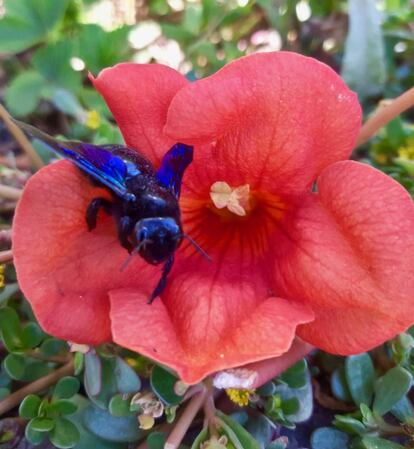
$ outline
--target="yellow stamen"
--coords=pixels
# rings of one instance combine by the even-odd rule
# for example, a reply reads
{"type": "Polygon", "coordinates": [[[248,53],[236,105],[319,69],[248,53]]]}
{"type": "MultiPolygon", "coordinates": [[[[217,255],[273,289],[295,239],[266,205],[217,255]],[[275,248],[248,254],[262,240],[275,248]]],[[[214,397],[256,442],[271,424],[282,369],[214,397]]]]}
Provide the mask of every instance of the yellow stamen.
{"type": "Polygon", "coordinates": [[[225,389],[226,393],[231,401],[235,403],[241,407],[246,406],[248,405],[250,398],[250,397],[254,392],[254,390],[232,389],[225,389]]]}
{"type": "Polygon", "coordinates": [[[239,216],[246,216],[246,215],[250,209],[250,186],[247,184],[234,188],[224,181],[219,181],[212,184],[210,192],[210,197],[215,207],[219,209],[227,208],[231,212],[239,216]]]}
{"type": "Polygon", "coordinates": [[[0,264],[0,288],[4,288],[5,286],[5,264],[0,264]]]}
{"type": "Polygon", "coordinates": [[[95,130],[99,128],[101,124],[101,117],[98,111],[94,110],[91,110],[87,112],[87,114],[85,123],[86,127],[87,127],[93,130],[95,130]]]}

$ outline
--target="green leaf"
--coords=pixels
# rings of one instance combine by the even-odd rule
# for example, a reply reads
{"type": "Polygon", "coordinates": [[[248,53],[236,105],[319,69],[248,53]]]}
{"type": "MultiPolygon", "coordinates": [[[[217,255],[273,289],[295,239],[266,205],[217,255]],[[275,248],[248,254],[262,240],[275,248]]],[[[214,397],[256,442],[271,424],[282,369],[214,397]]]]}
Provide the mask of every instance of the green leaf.
{"type": "Polygon", "coordinates": [[[8,351],[11,352],[22,350],[23,346],[21,335],[21,328],[20,321],[18,315],[16,311],[10,307],[5,307],[0,309],[0,333],[4,343],[8,351]]]}
{"type": "Polygon", "coordinates": [[[47,432],[53,429],[55,425],[55,421],[54,420],[50,418],[40,417],[36,417],[30,421],[32,429],[38,432],[47,432]]]}
{"type": "Polygon", "coordinates": [[[53,399],[68,399],[72,397],[78,393],[80,387],[80,383],[78,379],[74,377],[68,376],[60,379],[56,385],[54,390],[53,399]]]}
{"type": "Polygon", "coordinates": [[[86,112],[80,104],[77,98],[73,93],[66,89],[61,88],[57,88],[52,91],[51,96],[51,102],[55,105],[57,109],[66,114],[75,118],[79,121],[83,121],[82,120],[86,114],[86,112]]]}
{"type": "Polygon", "coordinates": [[[38,379],[48,374],[53,371],[53,366],[46,362],[39,360],[27,357],[25,357],[25,371],[23,376],[20,380],[27,382],[30,382],[38,379]]]}
{"type": "Polygon", "coordinates": [[[127,443],[116,443],[108,441],[103,440],[92,433],[84,426],[83,422],[83,418],[84,410],[92,403],[83,396],[77,395],[71,400],[78,406],[77,412],[72,415],[68,416],[67,419],[74,423],[77,427],[79,431],[80,435],[80,441],[76,444],[75,449],[128,449],[127,443]]]}
{"type": "Polygon", "coordinates": [[[157,365],[155,365],[151,373],[151,386],[154,392],[162,401],[168,405],[175,405],[179,404],[182,400],[183,396],[178,396],[174,391],[174,386],[178,379],[172,374],[161,367],[157,365]]]}
{"type": "MultiPolygon", "coordinates": [[[[260,449],[259,443],[255,440],[253,436],[243,427],[238,423],[223,413],[217,410],[216,414],[224,423],[235,434],[243,449],[260,449]]],[[[234,442],[229,434],[225,432],[230,439],[234,442]]]]}
{"type": "Polygon", "coordinates": [[[364,437],[362,441],[362,443],[366,449],[404,449],[404,446],[401,445],[381,438],[373,437],[364,437]]]}
{"type": "Polygon", "coordinates": [[[73,402],[65,399],[61,399],[52,403],[49,407],[49,413],[51,413],[64,416],[74,414],[77,410],[77,405],[73,402]]]}
{"type": "Polygon", "coordinates": [[[80,353],[82,352],[76,352],[74,358],[74,374],[77,375],[81,374],[82,371],[84,367],[84,358],[85,360],[84,354],[80,353]]]}
{"type": "Polygon", "coordinates": [[[181,25],[184,29],[195,36],[196,36],[200,33],[202,25],[202,19],[203,9],[200,4],[190,4],[185,7],[184,13],[184,17],[183,21],[181,25]]]}
{"type": "Polygon", "coordinates": [[[0,22],[0,52],[20,52],[44,40],[62,18],[68,4],[68,0],[7,0],[5,5],[7,14],[0,22]]]}
{"type": "Polygon", "coordinates": [[[335,398],[341,401],[348,402],[352,402],[352,398],[347,384],[345,371],[344,367],[339,367],[332,373],[331,380],[331,389],[333,394],[335,398]]]}
{"type": "Polygon", "coordinates": [[[373,411],[379,415],[383,415],[392,409],[392,407],[398,403],[406,394],[410,389],[412,381],[412,376],[408,371],[401,367],[397,366],[389,370],[385,375],[378,379],[375,388],[375,398],[373,406],[373,411]]]}
{"type": "Polygon", "coordinates": [[[70,64],[70,60],[73,55],[73,45],[71,40],[64,40],[39,48],[35,53],[33,57],[33,64],[36,70],[49,82],[50,88],[42,93],[46,96],[45,97],[52,100],[56,87],[60,87],[65,88],[73,92],[77,90],[81,87],[81,78],[79,73],[74,71],[70,64]]]}
{"type": "Polygon", "coordinates": [[[272,439],[275,432],[275,425],[265,416],[261,414],[251,416],[244,427],[249,433],[259,444],[261,448],[264,448],[272,439]]]}
{"type": "Polygon", "coordinates": [[[397,419],[407,424],[414,425],[414,409],[412,404],[406,395],[392,407],[391,412],[397,419]]]}
{"type": "Polygon", "coordinates": [[[93,397],[99,394],[102,388],[102,365],[101,360],[98,355],[94,352],[88,352],[84,358],[85,365],[84,378],[84,383],[86,391],[89,397],[93,397]]]}
{"type": "Polygon", "coordinates": [[[356,419],[349,416],[340,415],[336,415],[333,423],[335,427],[344,432],[358,435],[362,435],[366,433],[367,429],[362,422],[356,419]]]}
{"type": "Polygon", "coordinates": [[[24,347],[30,349],[38,346],[44,338],[45,334],[37,323],[33,322],[30,322],[23,327],[21,336],[24,347]]]}
{"type": "Polygon", "coordinates": [[[274,393],[275,395],[275,384],[271,381],[266,383],[257,389],[256,392],[259,396],[265,396],[263,397],[272,396],[274,393]]]}
{"type": "Polygon", "coordinates": [[[80,436],[78,428],[70,420],[63,418],[58,418],[55,422],[55,427],[50,433],[50,440],[57,448],[64,449],[69,449],[74,447],[78,443],[80,436]]]}
{"type": "Polygon", "coordinates": [[[127,364],[121,357],[116,357],[115,362],[115,368],[114,372],[119,393],[134,393],[138,392],[141,388],[141,382],[139,377],[132,367],[127,364]]]}
{"type": "Polygon", "coordinates": [[[306,383],[307,379],[307,364],[305,359],[302,359],[284,372],[279,377],[283,382],[287,383],[289,387],[294,388],[299,388],[303,387],[306,383]]]}
{"type": "Polygon", "coordinates": [[[204,428],[197,436],[194,440],[192,444],[191,449],[199,449],[201,445],[208,437],[208,428],[204,428]]]}
{"type": "Polygon", "coordinates": [[[17,283],[12,283],[8,284],[1,290],[0,295],[0,306],[2,307],[6,305],[8,300],[17,292],[19,291],[19,287],[17,283]]]}
{"type": "MultiPolygon", "coordinates": [[[[125,362],[120,362],[121,358],[102,356],[100,359],[101,375],[95,378],[96,383],[100,382],[98,394],[91,394],[88,383],[85,383],[85,387],[91,400],[98,406],[104,409],[108,408],[110,400],[119,392],[123,393],[136,392],[140,386],[140,381],[137,375],[129,366],[125,366],[125,362]]],[[[87,353],[85,361],[89,361],[86,365],[85,374],[89,373],[89,364],[91,360],[95,365],[96,359],[90,357],[91,353],[87,353]]],[[[89,375],[87,377],[89,380],[89,375]]]]}
{"type": "Polygon", "coordinates": [[[321,427],[313,432],[311,436],[311,449],[348,449],[349,438],[347,434],[338,430],[332,428],[326,427],[321,427]]]}
{"type": "Polygon", "coordinates": [[[31,394],[24,398],[19,407],[19,416],[24,419],[31,419],[37,417],[41,400],[38,396],[31,394]]]}
{"type": "Polygon", "coordinates": [[[151,432],[148,436],[146,441],[148,448],[149,449],[164,449],[164,447],[166,439],[166,434],[162,432],[151,432]]]}
{"type": "Polygon", "coordinates": [[[8,375],[13,379],[28,382],[32,381],[44,376],[54,369],[45,362],[31,358],[15,354],[10,354],[4,359],[3,364],[4,368],[8,375]]]}
{"type": "Polygon", "coordinates": [[[89,70],[96,74],[105,68],[111,66],[129,59],[131,54],[131,48],[128,41],[129,27],[122,27],[110,32],[104,31],[100,26],[93,24],[89,24],[83,26],[79,35],[79,40],[77,44],[77,54],[85,63],[89,70]]]}
{"type": "Polygon", "coordinates": [[[370,405],[371,403],[374,389],[375,375],[373,364],[369,354],[365,353],[358,355],[347,357],[345,363],[345,371],[347,382],[352,398],[357,405],[363,403],[370,405]]]}
{"type": "Polygon", "coordinates": [[[87,429],[97,436],[105,440],[117,442],[135,442],[143,436],[143,432],[138,428],[136,416],[120,417],[115,417],[106,411],[94,406],[91,406],[84,410],[83,423],[87,429]]]}
{"type": "Polygon", "coordinates": [[[46,83],[45,79],[37,71],[25,71],[17,75],[11,82],[6,90],[5,97],[6,104],[11,114],[19,117],[27,115],[33,112],[37,106],[40,100],[43,89],[46,83]]]}
{"type": "Polygon", "coordinates": [[[342,75],[349,87],[357,92],[362,100],[368,97],[380,94],[383,90],[386,78],[385,55],[384,47],[381,30],[381,19],[379,11],[377,9],[376,0],[348,0],[349,22],[349,29],[345,47],[345,52],[343,60],[342,75]]]}
{"type": "Polygon", "coordinates": [[[32,424],[33,420],[30,420],[25,429],[25,436],[28,441],[34,445],[38,445],[39,444],[44,440],[46,435],[44,432],[40,432],[34,429],[33,430],[32,424]]]}
{"type": "Polygon", "coordinates": [[[24,357],[14,354],[8,354],[3,361],[3,365],[6,372],[11,378],[17,380],[21,380],[24,376],[26,368],[26,365],[24,357]]]}
{"type": "Polygon", "coordinates": [[[109,410],[112,415],[117,417],[128,416],[131,414],[130,407],[130,397],[124,398],[124,395],[120,394],[113,396],[109,403],[109,410]]]}
{"type": "Polygon", "coordinates": [[[45,357],[50,357],[56,355],[57,355],[64,350],[67,350],[67,344],[63,341],[52,337],[44,340],[41,345],[40,349],[42,353],[45,357]]]}
{"type": "Polygon", "coordinates": [[[286,415],[293,415],[297,413],[299,411],[300,405],[298,398],[294,397],[291,398],[283,401],[282,400],[281,408],[285,416],[286,415]]]}
{"type": "Polygon", "coordinates": [[[313,408],[313,395],[310,372],[306,369],[306,382],[304,386],[300,388],[291,388],[286,384],[276,385],[275,392],[282,400],[282,404],[285,402],[295,398],[299,402],[299,406],[295,412],[292,411],[297,408],[288,410],[289,414],[286,418],[293,423],[299,423],[307,420],[311,416],[313,408]]]}

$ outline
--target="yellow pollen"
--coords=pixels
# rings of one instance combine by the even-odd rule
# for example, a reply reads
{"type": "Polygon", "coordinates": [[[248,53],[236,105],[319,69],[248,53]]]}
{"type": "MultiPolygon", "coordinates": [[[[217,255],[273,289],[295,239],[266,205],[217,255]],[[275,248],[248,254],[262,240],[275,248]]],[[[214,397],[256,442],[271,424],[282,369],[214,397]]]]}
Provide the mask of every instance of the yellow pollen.
{"type": "Polygon", "coordinates": [[[210,197],[215,207],[219,209],[227,208],[231,212],[239,216],[246,216],[246,215],[250,209],[250,187],[248,184],[233,188],[227,183],[223,181],[219,181],[212,184],[210,192],[210,197]]]}
{"type": "Polygon", "coordinates": [[[98,111],[94,110],[91,110],[87,112],[87,114],[85,123],[86,127],[87,127],[93,130],[95,130],[99,128],[101,124],[101,117],[98,111]]]}
{"type": "Polygon", "coordinates": [[[231,389],[230,389],[225,389],[226,393],[230,400],[240,406],[240,407],[247,406],[249,402],[250,397],[254,392],[254,390],[231,389]]]}
{"type": "Polygon", "coordinates": [[[5,286],[5,264],[0,264],[0,288],[6,287],[5,286]]]}

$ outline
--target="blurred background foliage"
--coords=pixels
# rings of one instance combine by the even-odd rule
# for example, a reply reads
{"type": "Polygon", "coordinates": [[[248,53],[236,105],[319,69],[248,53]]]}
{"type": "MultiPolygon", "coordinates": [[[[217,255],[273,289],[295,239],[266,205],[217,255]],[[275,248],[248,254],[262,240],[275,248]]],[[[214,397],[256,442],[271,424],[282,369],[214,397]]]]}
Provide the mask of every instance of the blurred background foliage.
{"type": "MultiPolygon", "coordinates": [[[[294,51],[317,58],[341,73],[348,85],[357,92],[366,116],[414,84],[414,2],[409,0],[93,0],[0,0],[0,100],[13,115],[52,134],[98,143],[119,143],[123,140],[108,110],[87,79],[106,67],[125,61],[163,63],[175,68],[192,80],[207,76],[235,58],[258,51],[294,51]]],[[[410,331],[370,353],[344,358],[318,352],[255,392],[228,392],[229,399],[221,397],[219,404],[230,416],[219,414],[221,426],[215,449],[246,449],[397,449],[414,446],[414,416],[411,385],[414,372],[414,333],[410,331]],[[236,404],[249,404],[243,409],[236,404]]],[[[27,396],[17,410],[11,410],[0,422],[0,449],[29,448],[33,446],[86,449],[128,449],[144,442],[151,449],[160,449],[184,399],[174,388],[177,378],[136,354],[111,345],[94,349],[75,347],[74,376],[59,377],[40,393],[27,396]]],[[[0,293],[0,353],[2,361],[0,373],[0,398],[7,398],[22,387],[64,369],[70,359],[68,344],[45,335],[40,329],[27,303],[19,291],[11,265],[0,273],[0,283],[6,282],[0,293]]],[[[357,150],[353,157],[376,166],[400,182],[414,195],[414,139],[413,110],[392,122],[367,144],[357,150]]],[[[0,123],[0,184],[22,188],[31,173],[30,163],[0,123]]],[[[0,249],[6,249],[11,242],[6,238],[16,201],[0,199],[0,249]]],[[[196,421],[185,439],[187,446],[208,448],[206,432],[200,434],[201,423],[196,421]]],[[[35,148],[46,162],[53,157],[36,141],[35,148]]]]}
{"type": "MultiPolygon", "coordinates": [[[[121,136],[112,121],[105,105],[88,80],[88,73],[95,75],[104,68],[123,61],[163,63],[175,68],[191,79],[207,76],[235,58],[254,52],[281,50],[294,51],[317,58],[340,72],[351,88],[357,91],[367,114],[377,107],[379,99],[395,97],[414,83],[414,13],[412,0],[192,0],[0,0],[0,96],[12,114],[38,125],[55,134],[62,134],[96,143],[121,141],[121,136]]],[[[364,147],[357,157],[368,157],[370,162],[381,167],[414,193],[414,132],[411,125],[397,119],[369,146],[364,147]]]]}

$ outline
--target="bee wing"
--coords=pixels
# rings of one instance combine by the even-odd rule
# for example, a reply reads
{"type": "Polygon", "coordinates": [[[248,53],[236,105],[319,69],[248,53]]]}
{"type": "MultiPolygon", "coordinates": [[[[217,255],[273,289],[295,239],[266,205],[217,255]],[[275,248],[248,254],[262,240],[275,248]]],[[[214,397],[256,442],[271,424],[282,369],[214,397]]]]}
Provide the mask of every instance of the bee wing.
{"type": "Polygon", "coordinates": [[[122,158],[113,154],[107,149],[87,143],[68,141],[59,141],[44,133],[36,128],[18,121],[13,120],[16,125],[26,133],[29,137],[40,140],[46,144],[49,148],[65,158],[70,160],[81,169],[106,186],[116,194],[121,197],[127,199],[133,199],[134,195],[129,192],[126,184],[126,180],[128,173],[128,167],[122,158]]]}
{"type": "Polygon", "coordinates": [[[177,198],[179,197],[181,188],[182,179],[185,171],[193,159],[193,147],[181,143],[177,143],[165,154],[161,162],[161,165],[156,174],[158,181],[163,185],[171,190],[177,198]]]}

